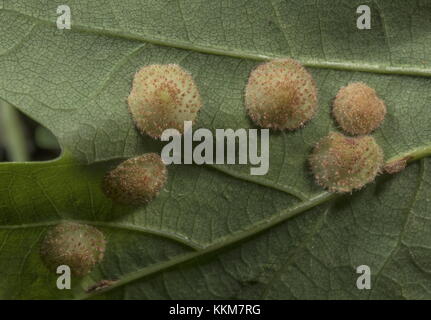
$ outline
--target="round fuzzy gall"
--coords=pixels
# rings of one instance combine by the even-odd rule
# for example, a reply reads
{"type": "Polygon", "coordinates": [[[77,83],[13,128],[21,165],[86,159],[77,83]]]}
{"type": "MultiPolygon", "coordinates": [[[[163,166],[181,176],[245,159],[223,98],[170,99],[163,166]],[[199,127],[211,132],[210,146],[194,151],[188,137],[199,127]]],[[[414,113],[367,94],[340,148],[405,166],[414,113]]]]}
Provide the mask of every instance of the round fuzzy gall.
{"type": "Polygon", "coordinates": [[[343,130],[350,134],[357,135],[363,135],[368,134],[381,125],[386,113],[386,107],[384,103],[377,95],[374,89],[361,82],[356,82],[340,89],[333,103],[333,115],[343,130]]]}
{"type": "Polygon", "coordinates": [[[252,120],[260,127],[278,130],[293,130],[302,126],[313,117],[317,109],[317,90],[314,79],[300,63],[292,59],[280,59],[261,64],[251,72],[245,92],[245,105],[252,120]]]}
{"type": "Polygon", "coordinates": [[[91,226],[72,222],[63,222],[48,230],[41,244],[40,251],[41,258],[47,268],[55,272],[58,266],[63,265],[69,266],[73,275],[80,277],[84,276],[90,272],[96,264],[102,261],[104,255],[106,242],[103,233],[91,226]]]}
{"type": "Polygon", "coordinates": [[[105,175],[102,188],[106,196],[117,202],[130,205],[141,205],[147,203],[157,196],[167,180],[167,169],[160,156],[154,153],[149,153],[142,156],[134,157],[123,162],[105,175]]]}
{"type": "Polygon", "coordinates": [[[141,132],[157,139],[160,138],[165,129],[176,129],[182,134],[184,130],[184,121],[195,121],[198,112],[202,106],[201,98],[197,87],[191,75],[178,65],[172,64],[160,65],[156,64],[147,66],[140,69],[136,74],[133,80],[133,86],[128,99],[129,110],[136,126],[141,132]]]}
{"type": "Polygon", "coordinates": [[[318,184],[333,192],[351,192],[352,190],[361,188],[366,184],[373,181],[382,168],[383,162],[383,152],[372,136],[351,137],[347,137],[340,133],[332,132],[317,143],[310,157],[310,164],[316,180],[318,184]]]}

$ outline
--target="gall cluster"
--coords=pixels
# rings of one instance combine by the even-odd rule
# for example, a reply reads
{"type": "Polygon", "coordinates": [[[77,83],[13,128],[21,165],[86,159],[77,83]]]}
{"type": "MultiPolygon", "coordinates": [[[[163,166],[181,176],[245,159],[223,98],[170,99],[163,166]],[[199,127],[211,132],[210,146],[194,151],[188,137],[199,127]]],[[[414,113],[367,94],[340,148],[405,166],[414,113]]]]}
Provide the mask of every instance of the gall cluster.
{"type": "MultiPolygon", "coordinates": [[[[332,113],[339,125],[347,134],[356,136],[347,136],[337,132],[331,132],[316,144],[309,158],[309,162],[317,183],[332,192],[350,192],[372,182],[381,170],[392,173],[403,170],[408,160],[383,165],[383,152],[370,133],[381,125],[386,113],[386,106],[374,90],[365,84],[359,82],[350,84],[340,89],[334,100],[332,113]]],[[[274,130],[294,130],[300,128],[316,114],[318,107],[317,89],[313,77],[299,62],[292,59],[280,59],[261,64],[251,72],[245,90],[244,102],[247,113],[256,125],[274,130]]],[[[184,121],[195,121],[203,104],[198,88],[190,74],[177,64],[156,64],[143,67],[135,74],[130,94],[127,100],[129,111],[135,125],[140,132],[158,140],[165,129],[177,129],[180,133],[184,133],[184,121]]],[[[69,222],[63,222],[50,229],[42,242],[40,250],[41,259],[49,269],[55,271],[59,265],[68,265],[75,276],[85,276],[103,259],[106,243],[103,233],[91,226],[69,222]]],[[[103,193],[115,202],[127,205],[146,205],[160,193],[167,180],[167,168],[158,154],[148,153],[124,161],[105,175],[102,185],[103,193]]]]}
{"type": "Polygon", "coordinates": [[[332,112],[336,121],[346,133],[360,136],[354,137],[349,137],[342,134],[333,132],[319,141],[314,148],[309,160],[312,171],[318,184],[333,192],[351,192],[373,181],[378,174],[383,171],[384,161],[383,151],[372,136],[368,135],[383,122],[386,112],[386,107],[383,101],[377,96],[376,91],[364,83],[356,82],[340,89],[334,99],[332,112]]]}

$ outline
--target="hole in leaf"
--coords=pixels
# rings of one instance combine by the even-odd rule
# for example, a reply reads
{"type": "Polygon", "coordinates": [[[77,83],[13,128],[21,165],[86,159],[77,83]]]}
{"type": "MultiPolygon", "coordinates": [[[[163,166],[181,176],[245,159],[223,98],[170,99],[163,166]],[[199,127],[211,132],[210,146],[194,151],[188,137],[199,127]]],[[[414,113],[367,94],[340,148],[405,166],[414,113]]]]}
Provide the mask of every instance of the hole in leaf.
{"type": "Polygon", "coordinates": [[[56,138],[50,131],[9,104],[0,100],[0,162],[45,161],[55,159],[60,155],[61,149],[56,138]]]}

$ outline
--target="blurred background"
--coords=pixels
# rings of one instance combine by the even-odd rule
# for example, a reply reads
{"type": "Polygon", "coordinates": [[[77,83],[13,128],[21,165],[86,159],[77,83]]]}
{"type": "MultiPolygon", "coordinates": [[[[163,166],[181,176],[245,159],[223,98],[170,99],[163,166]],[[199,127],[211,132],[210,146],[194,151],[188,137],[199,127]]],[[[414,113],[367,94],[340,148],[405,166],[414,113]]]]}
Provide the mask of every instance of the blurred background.
{"type": "Polygon", "coordinates": [[[6,102],[0,99],[0,162],[15,161],[15,162],[32,161],[41,161],[50,160],[58,157],[61,151],[57,140],[53,134],[47,129],[31,119],[6,102]]]}

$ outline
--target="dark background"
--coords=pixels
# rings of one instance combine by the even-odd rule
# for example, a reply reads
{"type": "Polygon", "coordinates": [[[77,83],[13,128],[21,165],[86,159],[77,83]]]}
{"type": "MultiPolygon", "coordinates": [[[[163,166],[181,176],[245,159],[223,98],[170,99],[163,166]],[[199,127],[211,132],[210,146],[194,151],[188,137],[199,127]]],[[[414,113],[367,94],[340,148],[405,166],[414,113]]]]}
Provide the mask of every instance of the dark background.
{"type": "Polygon", "coordinates": [[[42,161],[54,159],[59,156],[61,150],[55,137],[50,131],[5,102],[0,103],[0,162],[13,161],[42,161]],[[15,149],[19,143],[22,156],[17,158],[12,150],[15,146],[15,149]],[[11,127],[16,130],[11,130],[7,127],[11,127]],[[4,113],[8,107],[7,115],[4,113]],[[12,117],[13,121],[9,118],[12,117]]]}

